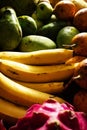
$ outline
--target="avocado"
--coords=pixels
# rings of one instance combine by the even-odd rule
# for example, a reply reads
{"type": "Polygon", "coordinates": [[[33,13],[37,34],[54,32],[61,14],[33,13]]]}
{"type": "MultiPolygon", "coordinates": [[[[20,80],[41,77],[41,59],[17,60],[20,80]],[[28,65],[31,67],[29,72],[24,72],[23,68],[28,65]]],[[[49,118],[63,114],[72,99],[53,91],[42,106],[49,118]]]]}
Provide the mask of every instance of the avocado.
{"type": "Polygon", "coordinates": [[[0,9],[0,50],[3,51],[3,50],[6,51],[10,51],[15,49],[18,45],[22,37],[22,30],[17,17],[16,13],[14,9],[10,7],[4,7],[0,9]]]}
{"type": "Polygon", "coordinates": [[[56,41],[56,37],[58,33],[59,30],[68,24],[68,22],[60,20],[52,22],[50,22],[42,26],[37,32],[38,36],[39,35],[45,36],[49,38],[55,42],[56,41]]]}
{"type": "Polygon", "coordinates": [[[35,35],[31,35],[23,37],[20,43],[18,49],[19,47],[19,51],[25,52],[29,52],[34,51],[48,49],[55,49],[56,47],[56,46],[55,42],[48,38],[43,36],[35,35]]]}

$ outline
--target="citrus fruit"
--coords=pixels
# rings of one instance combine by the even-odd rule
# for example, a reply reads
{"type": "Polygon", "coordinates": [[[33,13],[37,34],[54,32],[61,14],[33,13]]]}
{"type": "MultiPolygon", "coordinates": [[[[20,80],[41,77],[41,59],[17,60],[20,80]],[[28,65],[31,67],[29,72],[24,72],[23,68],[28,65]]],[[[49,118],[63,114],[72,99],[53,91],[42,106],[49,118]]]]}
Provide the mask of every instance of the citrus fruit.
{"type": "Polygon", "coordinates": [[[57,35],[56,42],[56,43],[59,48],[63,47],[67,48],[65,47],[68,47],[69,44],[70,46],[72,38],[77,34],[79,33],[78,29],[76,27],[72,26],[66,26],[61,29],[60,30],[57,35]]]}

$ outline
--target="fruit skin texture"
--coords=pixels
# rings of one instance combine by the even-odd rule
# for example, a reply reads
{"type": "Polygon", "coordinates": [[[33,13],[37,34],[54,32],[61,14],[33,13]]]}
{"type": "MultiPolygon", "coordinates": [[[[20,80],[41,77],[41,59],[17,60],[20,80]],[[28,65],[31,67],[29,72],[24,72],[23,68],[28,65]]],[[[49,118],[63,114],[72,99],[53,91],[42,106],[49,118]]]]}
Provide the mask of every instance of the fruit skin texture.
{"type": "MultiPolygon", "coordinates": [[[[20,106],[14,103],[10,102],[6,99],[6,100],[0,97],[0,119],[2,119],[8,122],[10,122],[10,124],[16,123],[16,121],[20,118],[21,118],[25,115],[27,108],[25,107],[20,106]]],[[[0,130],[2,130],[1,128],[0,130]]]]}
{"type": "Polygon", "coordinates": [[[1,51],[6,50],[8,51],[13,50],[17,47],[22,37],[22,30],[18,20],[17,17],[16,13],[14,9],[10,7],[4,7],[0,9],[0,18],[1,16],[0,21],[0,49],[1,51]]]}
{"type": "MultiPolygon", "coordinates": [[[[53,98],[57,100],[58,102],[63,103],[61,102],[66,102],[66,101],[59,97],[55,96],[51,94],[44,93],[33,89],[31,89],[19,84],[7,77],[1,73],[0,74],[0,97],[1,97],[7,100],[17,104],[25,107],[29,107],[33,104],[37,103],[41,104],[46,100],[50,98],[52,99],[53,98]]],[[[0,106],[1,108],[1,104],[0,106]]]]}
{"type": "Polygon", "coordinates": [[[87,58],[83,60],[76,66],[76,68],[74,70],[74,77],[73,77],[76,83],[82,88],[87,89],[87,58]]]}
{"type": "Polygon", "coordinates": [[[24,52],[15,52],[17,51],[13,52],[13,51],[8,52],[6,51],[0,52],[0,59],[5,59],[15,61],[22,63],[33,65],[46,65],[50,64],[48,65],[57,64],[61,64],[66,62],[69,58],[73,57],[73,50],[60,48],[61,49],[54,49],[42,50],[30,52],[22,53],[24,52]]]}
{"type": "Polygon", "coordinates": [[[86,23],[87,19],[87,8],[85,8],[78,10],[75,14],[73,20],[73,24],[78,30],[82,32],[87,31],[87,21],[86,23]]]}
{"type": "Polygon", "coordinates": [[[72,38],[71,45],[75,45],[71,48],[74,50],[74,54],[77,55],[87,57],[87,32],[82,32],[76,35],[72,38]]]}
{"type": "Polygon", "coordinates": [[[7,130],[5,128],[2,120],[0,120],[0,130],[7,130]]]}
{"type": "Polygon", "coordinates": [[[38,19],[43,20],[48,20],[51,16],[53,12],[53,8],[49,2],[41,1],[43,2],[38,3],[36,9],[36,14],[38,18],[38,19]]]}
{"type": "Polygon", "coordinates": [[[87,8],[87,0],[70,0],[75,4],[77,11],[83,8],[87,8]]]}
{"type": "Polygon", "coordinates": [[[73,56],[73,57],[66,61],[65,64],[71,64],[78,63],[85,59],[86,59],[86,57],[80,56],[73,56]]]}
{"type": "Polygon", "coordinates": [[[72,26],[66,26],[62,28],[61,28],[57,35],[56,39],[56,43],[59,48],[67,48],[67,45],[70,45],[73,37],[79,33],[79,31],[76,27],[72,26]]]}
{"type": "Polygon", "coordinates": [[[67,22],[62,20],[57,20],[59,21],[51,22],[50,22],[41,27],[37,32],[38,36],[39,35],[45,36],[51,39],[56,42],[56,39],[58,31],[62,28],[68,25],[69,24],[71,24],[67,22]]]}
{"type": "Polygon", "coordinates": [[[73,104],[75,107],[77,111],[82,111],[86,113],[87,115],[87,90],[83,89],[79,90],[74,96],[73,100],[73,104]]]}
{"type": "Polygon", "coordinates": [[[31,130],[59,130],[57,129],[66,130],[70,129],[77,130],[86,130],[87,126],[87,117],[85,113],[81,112],[75,112],[73,106],[69,105],[71,104],[66,103],[60,104],[54,100],[50,100],[52,99],[45,101],[42,105],[38,104],[35,104],[28,109],[26,114],[23,118],[19,119],[16,125],[9,129],[12,130],[22,130],[26,129],[31,130]]]}
{"type": "Polygon", "coordinates": [[[44,36],[34,35],[29,35],[24,37],[23,37],[20,43],[18,49],[19,47],[19,51],[26,52],[30,52],[39,50],[50,49],[55,49],[56,47],[56,43],[52,40],[51,39],[44,36]]]}
{"type": "Polygon", "coordinates": [[[31,16],[25,15],[21,15],[23,16],[19,16],[18,19],[19,22],[22,29],[23,37],[28,35],[35,34],[36,34],[37,26],[36,22],[31,16]]]}
{"type": "Polygon", "coordinates": [[[59,1],[54,7],[53,13],[57,16],[56,17],[62,20],[71,20],[74,16],[76,12],[76,6],[72,3],[74,2],[68,1],[62,0],[64,1],[59,1]]]}
{"type": "Polygon", "coordinates": [[[28,65],[12,61],[8,60],[1,60],[0,63],[0,68],[2,73],[13,79],[26,82],[41,83],[43,83],[55,81],[61,82],[69,79],[73,76],[74,70],[76,66],[74,65],[67,65],[63,64],[59,65],[54,65],[40,66],[28,65]]]}

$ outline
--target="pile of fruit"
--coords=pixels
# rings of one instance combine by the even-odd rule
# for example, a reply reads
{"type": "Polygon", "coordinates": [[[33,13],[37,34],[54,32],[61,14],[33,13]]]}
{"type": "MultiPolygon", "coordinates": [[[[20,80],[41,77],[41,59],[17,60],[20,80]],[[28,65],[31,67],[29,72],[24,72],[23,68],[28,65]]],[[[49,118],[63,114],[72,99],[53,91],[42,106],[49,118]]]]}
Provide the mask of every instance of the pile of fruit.
{"type": "Polygon", "coordinates": [[[87,14],[87,2],[83,0],[79,1],[80,0],[39,0],[36,5],[35,9],[31,15],[24,14],[20,16],[13,7],[9,6],[5,6],[0,9],[0,121],[0,129],[5,130],[4,126],[5,124],[9,127],[17,122],[16,126],[10,128],[8,129],[15,130],[21,130],[25,128],[31,130],[50,130],[50,128],[55,129],[61,128],[63,130],[73,129],[74,130],[87,130],[87,116],[86,118],[87,110],[87,20],[86,22],[87,14]],[[35,123],[35,119],[38,122],[31,128],[27,122],[30,121],[33,126],[33,122],[35,123]],[[68,120],[68,116],[71,120],[71,118],[76,117],[72,122],[72,125],[68,120]],[[38,118],[41,118],[41,122],[39,127],[38,118]],[[26,126],[20,127],[22,123],[26,123],[26,126]],[[65,124],[57,124],[64,120],[65,124]],[[77,125],[79,128],[72,128],[77,125]],[[36,112],[33,114],[34,110],[36,112]],[[82,125],[80,126],[81,121],[82,125]],[[46,115],[48,112],[48,116],[46,115]],[[81,118],[81,120],[78,119],[81,118]]]}

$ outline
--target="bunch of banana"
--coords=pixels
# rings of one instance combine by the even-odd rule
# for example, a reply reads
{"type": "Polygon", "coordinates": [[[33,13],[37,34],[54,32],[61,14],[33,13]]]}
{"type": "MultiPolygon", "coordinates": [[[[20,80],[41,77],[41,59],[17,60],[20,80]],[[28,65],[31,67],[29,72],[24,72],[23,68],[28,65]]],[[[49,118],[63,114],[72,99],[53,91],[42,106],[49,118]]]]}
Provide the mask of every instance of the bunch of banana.
{"type": "Polygon", "coordinates": [[[0,119],[4,119],[2,118],[6,119],[8,116],[8,121],[11,120],[13,121],[11,122],[14,122],[18,119],[24,116],[26,113],[27,108],[25,107],[23,107],[8,101],[0,97],[0,119]]]}
{"type": "Polygon", "coordinates": [[[66,102],[65,100],[60,97],[56,96],[56,93],[61,93],[64,89],[64,81],[67,80],[72,77],[76,64],[65,64],[66,61],[72,57],[73,57],[73,50],[65,49],[52,49],[48,50],[43,50],[31,52],[4,52],[6,51],[0,52],[0,99],[1,97],[0,102],[2,102],[2,106],[0,105],[1,109],[0,113],[10,114],[9,113],[9,111],[2,107],[6,104],[10,111],[10,108],[8,107],[12,107],[12,109],[14,109],[14,116],[12,111],[10,115],[18,118],[20,115],[20,117],[25,113],[26,109],[27,108],[36,103],[40,103],[41,104],[46,100],[49,98],[52,98],[56,100],[61,103],[66,102]],[[17,106],[13,105],[15,104],[19,106],[17,106]],[[17,114],[16,116],[15,114],[16,112],[17,114]],[[20,112],[20,113],[18,112],[19,110],[20,112]]]}
{"type": "Polygon", "coordinates": [[[22,63],[32,65],[46,65],[50,64],[48,65],[56,64],[60,64],[65,63],[65,60],[66,62],[69,58],[73,57],[73,50],[72,50],[61,48],[57,49],[55,49],[41,50],[30,52],[23,52],[25,53],[21,52],[15,52],[9,51],[11,52],[6,51],[8,52],[4,51],[0,52],[0,59],[7,59],[22,63]]]}

